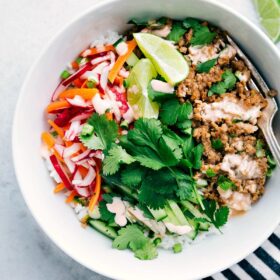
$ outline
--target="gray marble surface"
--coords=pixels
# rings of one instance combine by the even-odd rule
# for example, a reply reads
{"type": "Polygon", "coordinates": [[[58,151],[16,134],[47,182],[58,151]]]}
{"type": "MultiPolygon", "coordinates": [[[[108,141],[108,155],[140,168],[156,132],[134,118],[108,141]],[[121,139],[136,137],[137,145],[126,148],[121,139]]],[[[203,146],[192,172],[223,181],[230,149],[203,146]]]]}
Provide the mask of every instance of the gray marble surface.
{"type": "MultiPolygon", "coordinates": [[[[32,279],[45,280],[60,279],[75,280],[79,279],[96,280],[105,278],[85,268],[74,261],[55,246],[36,224],[23,199],[18,187],[13,168],[11,149],[11,131],[13,115],[20,87],[29,68],[49,39],[69,20],[96,2],[96,0],[0,0],[0,118],[1,122],[0,137],[0,244],[0,280],[19,280],[32,279]]],[[[250,0],[222,0],[228,4],[239,10],[255,22],[257,22],[250,0]]]]}

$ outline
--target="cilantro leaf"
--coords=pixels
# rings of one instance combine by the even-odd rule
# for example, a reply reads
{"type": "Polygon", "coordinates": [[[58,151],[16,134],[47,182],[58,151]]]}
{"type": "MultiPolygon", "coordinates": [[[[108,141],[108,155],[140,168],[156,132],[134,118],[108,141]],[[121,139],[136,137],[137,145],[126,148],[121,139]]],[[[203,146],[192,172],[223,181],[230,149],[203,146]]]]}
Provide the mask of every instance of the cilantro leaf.
{"type": "Polygon", "coordinates": [[[216,150],[220,150],[224,148],[224,144],[222,143],[221,139],[217,138],[219,139],[212,139],[211,142],[212,147],[216,150]]]}
{"type": "Polygon", "coordinates": [[[187,158],[189,158],[192,151],[194,147],[194,141],[192,136],[190,135],[188,135],[188,136],[184,138],[184,142],[182,146],[184,155],[187,158]]]}
{"type": "Polygon", "coordinates": [[[222,75],[222,79],[224,79],[220,82],[216,83],[210,87],[210,89],[208,93],[208,97],[209,96],[213,95],[213,93],[220,94],[226,93],[228,91],[226,90],[231,90],[233,89],[235,85],[237,80],[235,76],[232,72],[231,70],[226,70],[222,75]]]}
{"type": "Polygon", "coordinates": [[[129,165],[124,168],[121,173],[121,179],[123,184],[129,187],[137,187],[142,181],[147,171],[147,170],[138,164],[136,163],[129,165]]]}
{"type": "Polygon", "coordinates": [[[217,58],[213,59],[207,61],[203,63],[198,64],[196,67],[197,72],[202,73],[208,73],[212,67],[216,64],[217,60],[217,58]]]}
{"type": "Polygon", "coordinates": [[[192,38],[190,42],[192,46],[199,45],[203,45],[210,44],[216,36],[216,34],[215,32],[211,32],[207,26],[201,26],[201,27],[196,29],[192,38]]]}
{"type": "Polygon", "coordinates": [[[119,169],[121,163],[129,164],[135,161],[133,157],[128,154],[121,146],[114,145],[110,150],[109,149],[108,155],[106,155],[104,160],[102,169],[104,174],[107,175],[111,175],[117,172],[119,169]]]}
{"type": "Polygon", "coordinates": [[[179,198],[181,200],[185,200],[193,197],[193,186],[194,188],[193,180],[188,178],[184,178],[186,179],[182,179],[178,180],[178,189],[176,190],[176,194],[179,198]]]}
{"type": "Polygon", "coordinates": [[[216,176],[216,174],[213,169],[209,168],[206,170],[206,173],[207,177],[211,178],[216,176]]]}
{"type": "Polygon", "coordinates": [[[227,190],[231,188],[234,189],[236,189],[236,186],[230,179],[223,175],[219,176],[217,183],[220,188],[226,191],[227,190]]]}
{"type": "Polygon", "coordinates": [[[138,26],[146,26],[148,25],[148,21],[143,19],[138,19],[135,18],[131,19],[126,23],[131,24],[138,26]]]}
{"type": "Polygon", "coordinates": [[[80,134],[79,138],[84,145],[88,148],[90,149],[101,150],[106,150],[110,149],[111,145],[115,141],[117,137],[118,129],[117,124],[112,119],[111,121],[106,119],[105,115],[99,115],[95,113],[87,120],[87,126],[90,125],[94,128],[92,132],[88,134],[88,130],[85,132],[80,134]]]}
{"type": "Polygon", "coordinates": [[[108,211],[106,204],[109,203],[104,200],[103,200],[101,201],[100,201],[98,206],[101,217],[100,218],[101,220],[106,222],[110,224],[113,224],[114,222],[115,214],[110,212],[111,211],[108,211]]]}
{"type": "Polygon", "coordinates": [[[215,200],[203,200],[204,210],[204,212],[210,220],[211,223],[218,229],[226,223],[228,219],[229,213],[229,208],[225,206],[223,206],[219,208],[217,208],[217,204],[215,200]]]}
{"type": "Polygon", "coordinates": [[[160,109],[160,114],[159,116],[163,124],[170,125],[174,125],[178,120],[178,122],[182,122],[189,118],[192,112],[192,106],[189,102],[183,103],[185,104],[180,104],[179,100],[175,97],[175,98],[168,100],[162,104],[161,108],[160,109]]]}
{"type": "Polygon", "coordinates": [[[175,42],[176,44],[180,39],[185,33],[186,31],[186,28],[183,26],[181,21],[175,21],[172,26],[171,32],[168,34],[167,39],[175,42]]]}
{"type": "Polygon", "coordinates": [[[188,29],[188,28],[199,29],[201,26],[200,21],[196,19],[192,18],[187,18],[183,20],[183,26],[188,29]]]}
{"type": "Polygon", "coordinates": [[[116,249],[123,250],[128,248],[130,249],[134,252],[136,257],[142,260],[149,260],[153,259],[157,257],[157,253],[156,248],[148,237],[145,236],[143,232],[138,226],[134,225],[129,225],[119,230],[118,235],[113,242],[113,248],[118,248],[116,249]]]}
{"type": "Polygon", "coordinates": [[[220,207],[220,208],[216,210],[215,215],[215,221],[214,225],[218,228],[224,225],[225,224],[226,224],[229,214],[229,208],[225,206],[224,206],[220,207]]]}
{"type": "Polygon", "coordinates": [[[192,151],[193,155],[193,168],[196,169],[200,169],[202,165],[202,161],[201,158],[203,154],[204,148],[202,144],[199,144],[195,147],[194,147],[192,151]]]}

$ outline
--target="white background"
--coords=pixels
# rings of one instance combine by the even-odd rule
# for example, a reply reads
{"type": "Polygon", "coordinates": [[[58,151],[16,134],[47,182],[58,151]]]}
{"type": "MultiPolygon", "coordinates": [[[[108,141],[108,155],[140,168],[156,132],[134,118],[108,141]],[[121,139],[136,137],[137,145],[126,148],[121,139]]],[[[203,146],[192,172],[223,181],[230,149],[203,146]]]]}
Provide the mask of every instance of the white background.
{"type": "MultiPolygon", "coordinates": [[[[20,194],[13,169],[11,151],[11,128],[13,115],[20,88],[27,71],[42,49],[54,34],[71,19],[98,1],[92,0],[0,0],[0,280],[54,280],[66,279],[70,280],[85,279],[90,280],[107,279],[92,272],[75,262],[58,249],[45,235],[34,221],[20,194]]],[[[220,0],[242,13],[257,24],[257,17],[250,0],[220,0]]],[[[32,111],[32,103],[29,107],[32,111]]]]}

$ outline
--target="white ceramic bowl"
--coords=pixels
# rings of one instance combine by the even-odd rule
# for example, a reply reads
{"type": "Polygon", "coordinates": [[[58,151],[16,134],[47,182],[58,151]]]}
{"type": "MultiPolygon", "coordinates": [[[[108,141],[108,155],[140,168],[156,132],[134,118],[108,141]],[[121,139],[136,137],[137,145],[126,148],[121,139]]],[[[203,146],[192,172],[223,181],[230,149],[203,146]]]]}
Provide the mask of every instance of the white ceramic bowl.
{"type": "Polygon", "coordinates": [[[65,252],[74,259],[88,268],[112,278],[119,279],[162,279],[188,279],[201,278],[227,268],[245,257],[260,245],[272,232],[279,222],[280,205],[279,170],[275,171],[267,186],[264,197],[247,214],[231,220],[223,235],[210,237],[197,244],[187,248],[180,255],[165,251],[160,251],[158,259],[151,261],[139,261],[128,251],[119,251],[111,248],[111,241],[91,229],[85,230],[81,228],[71,209],[63,203],[64,198],[52,193],[53,185],[40,155],[40,134],[46,127],[44,116],[44,109],[48,103],[52,93],[58,82],[59,74],[66,64],[70,61],[97,36],[107,30],[122,31],[127,28],[126,22],[133,17],[156,17],[165,15],[173,18],[196,17],[208,20],[213,23],[228,31],[246,51],[261,70],[270,86],[280,91],[279,76],[280,57],[277,50],[267,37],[242,16],[219,4],[204,0],[164,0],[160,1],[144,0],[138,1],[125,0],[121,1],[103,1],[67,25],[51,42],[39,58],[30,71],[23,86],[17,106],[13,129],[13,150],[15,167],[18,180],[26,202],[35,218],[47,235],[65,252]]]}

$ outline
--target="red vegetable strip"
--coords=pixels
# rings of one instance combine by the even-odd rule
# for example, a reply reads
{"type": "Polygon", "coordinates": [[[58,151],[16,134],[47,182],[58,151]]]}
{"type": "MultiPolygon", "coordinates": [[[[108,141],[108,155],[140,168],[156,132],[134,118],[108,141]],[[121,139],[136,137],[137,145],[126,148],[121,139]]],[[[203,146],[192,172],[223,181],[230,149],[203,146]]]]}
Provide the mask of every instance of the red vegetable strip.
{"type": "Polygon", "coordinates": [[[107,45],[107,46],[96,48],[91,48],[86,50],[81,53],[82,58],[83,57],[86,57],[98,54],[104,52],[113,51],[116,49],[111,45],[107,45]]]}
{"type": "Polygon", "coordinates": [[[51,155],[50,158],[51,163],[52,163],[54,168],[58,174],[65,186],[68,190],[72,190],[73,188],[71,183],[68,177],[64,171],[63,170],[56,156],[55,155],[51,155]]]}
{"type": "Polygon", "coordinates": [[[99,168],[96,168],[96,180],[95,191],[92,197],[91,198],[89,205],[89,211],[92,212],[99,198],[101,190],[101,177],[99,172],[99,168]]]}
{"type": "Polygon", "coordinates": [[[64,137],[64,133],[63,129],[58,126],[53,122],[55,121],[49,120],[48,121],[49,125],[53,127],[53,128],[58,134],[62,139],[64,137]]]}
{"type": "Polygon", "coordinates": [[[113,83],[119,72],[128,58],[131,54],[137,45],[136,41],[134,39],[128,42],[127,43],[128,48],[127,52],[123,55],[118,57],[118,58],[115,63],[113,67],[110,71],[108,77],[109,81],[112,83],[113,83]]]}

